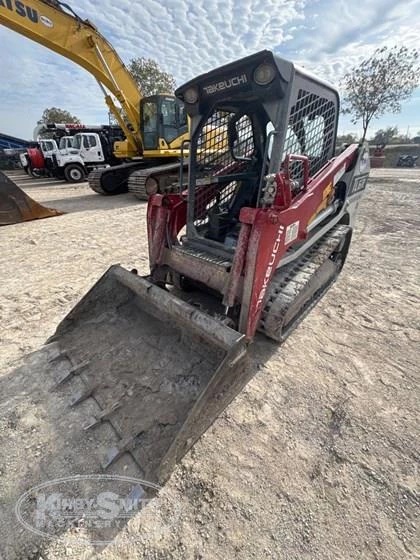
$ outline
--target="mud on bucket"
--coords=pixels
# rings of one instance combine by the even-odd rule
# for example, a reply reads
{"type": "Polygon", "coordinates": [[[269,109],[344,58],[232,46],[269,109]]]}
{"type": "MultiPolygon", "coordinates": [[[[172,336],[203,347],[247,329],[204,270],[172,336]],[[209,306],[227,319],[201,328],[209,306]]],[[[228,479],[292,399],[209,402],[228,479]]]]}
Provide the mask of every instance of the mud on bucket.
{"type": "Polygon", "coordinates": [[[57,341],[61,350],[71,362],[86,388],[86,394],[92,395],[121,438],[119,447],[109,450],[102,466],[106,467],[127,451],[131,453],[147,480],[163,482],[170,474],[174,466],[238,393],[246,383],[242,374],[245,366],[246,345],[244,336],[163,289],[119,266],[112,266],[82,299],[59,325],[55,334],[50,341],[57,341]]]}

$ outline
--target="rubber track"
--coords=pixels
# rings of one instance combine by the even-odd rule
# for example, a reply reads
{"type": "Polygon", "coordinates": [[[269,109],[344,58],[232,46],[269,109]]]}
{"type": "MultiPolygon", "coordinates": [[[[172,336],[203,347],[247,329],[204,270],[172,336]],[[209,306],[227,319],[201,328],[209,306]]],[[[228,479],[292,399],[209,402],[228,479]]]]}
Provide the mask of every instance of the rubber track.
{"type": "Polygon", "coordinates": [[[309,286],[315,274],[330,257],[339,246],[349,231],[349,226],[339,225],[334,228],[299,259],[279,270],[273,278],[262,314],[258,330],[262,331],[270,338],[280,342],[284,341],[322,297],[338,276],[339,271],[325,284],[315,291],[311,299],[306,302],[297,316],[286,329],[284,323],[285,317],[293,302],[303,290],[309,286]]]}

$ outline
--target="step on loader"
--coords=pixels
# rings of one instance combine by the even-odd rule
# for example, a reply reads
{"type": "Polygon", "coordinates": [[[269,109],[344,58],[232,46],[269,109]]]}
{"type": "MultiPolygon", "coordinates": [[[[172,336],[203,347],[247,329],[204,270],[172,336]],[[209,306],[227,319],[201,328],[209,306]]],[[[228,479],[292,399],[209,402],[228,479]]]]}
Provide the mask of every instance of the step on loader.
{"type": "Polygon", "coordinates": [[[6,175],[0,171],[0,226],[7,225],[38,219],[51,217],[60,215],[63,213],[53,208],[45,207],[35,201],[30,197],[21,189],[6,175]]]}
{"type": "Polygon", "coordinates": [[[182,173],[173,192],[151,195],[147,211],[150,275],[144,278],[117,265],[110,268],[60,324],[50,342],[59,349],[54,361],[68,366],[57,384],[71,392],[77,378],[78,391],[71,398],[72,406],[90,397],[98,402],[101,412],[86,422],[87,431],[104,421],[111,423],[119,437],[119,444],[109,449],[102,464],[105,469],[126,453],[131,454],[147,481],[165,481],[176,464],[250,379],[247,364],[248,349],[258,331],[281,344],[334,282],[341,271],[349,249],[357,207],[368,182],[369,153],[366,145],[353,144],[334,157],[340,99],[335,88],[269,51],[263,51],[195,78],[177,90],[176,96],[184,102],[192,124],[188,174],[182,173]],[[205,138],[207,129],[220,130],[220,134],[205,138]]]}

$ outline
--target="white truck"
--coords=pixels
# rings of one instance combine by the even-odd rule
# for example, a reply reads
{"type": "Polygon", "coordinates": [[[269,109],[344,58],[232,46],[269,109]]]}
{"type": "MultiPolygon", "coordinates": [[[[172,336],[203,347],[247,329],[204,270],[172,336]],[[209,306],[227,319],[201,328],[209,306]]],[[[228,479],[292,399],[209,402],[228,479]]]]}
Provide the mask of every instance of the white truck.
{"type": "Polygon", "coordinates": [[[109,164],[106,159],[99,135],[96,133],[78,133],[72,137],[61,137],[58,148],[55,140],[44,140],[40,141],[41,150],[44,156],[46,167],[51,174],[59,178],[63,178],[68,182],[79,182],[84,180],[90,171],[98,167],[107,167],[109,164]],[[51,141],[56,145],[51,149],[44,150],[44,148],[51,148],[51,141]]]}
{"type": "Polygon", "coordinates": [[[31,149],[21,156],[21,162],[26,171],[35,176],[47,174],[73,183],[83,181],[93,169],[110,166],[115,160],[112,151],[112,147],[115,135],[119,130],[111,130],[116,127],[99,126],[95,127],[89,127],[75,125],[71,127],[67,125],[55,124],[36,128],[34,132],[40,148],[31,149]],[[46,130],[62,130],[68,133],[77,130],[83,130],[71,136],[67,134],[59,139],[45,138],[39,135],[46,130]]]}

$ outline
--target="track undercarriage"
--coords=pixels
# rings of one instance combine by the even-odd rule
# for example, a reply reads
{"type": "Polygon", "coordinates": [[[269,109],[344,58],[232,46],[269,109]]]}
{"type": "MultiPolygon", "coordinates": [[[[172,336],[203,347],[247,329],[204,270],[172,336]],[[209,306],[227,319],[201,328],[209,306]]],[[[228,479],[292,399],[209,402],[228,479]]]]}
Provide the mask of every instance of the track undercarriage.
{"type": "Polygon", "coordinates": [[[156,160],[148,159],[144,159],[106,168],[96,169],[90,173],[88,179],[90,188],[97,193],[104,195],[116,195],[128,192],[133,194],[141,200],[147,200],[150,194],[156,194],[156,192],[169,192],[171,184],[177,180],[179,175],[179,162],[175,160],[169,163],[167,159],[156,160]],[[151,181],[152,190],[148,193],[145,184],[151,181]]]}

